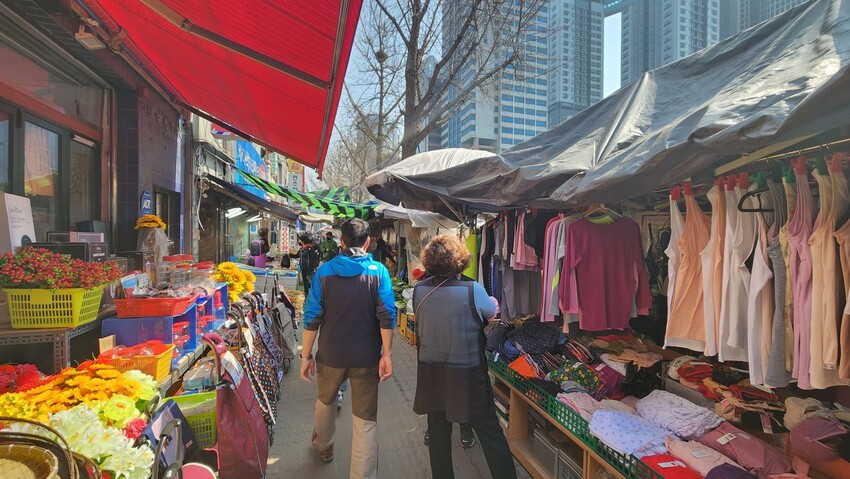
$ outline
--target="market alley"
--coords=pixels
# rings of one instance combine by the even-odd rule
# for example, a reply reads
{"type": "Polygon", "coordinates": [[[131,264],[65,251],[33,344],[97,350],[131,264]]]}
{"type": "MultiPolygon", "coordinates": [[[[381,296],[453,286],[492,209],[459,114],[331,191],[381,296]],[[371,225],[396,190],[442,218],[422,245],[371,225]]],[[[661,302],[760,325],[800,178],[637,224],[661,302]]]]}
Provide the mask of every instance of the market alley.
{"type": "MultiPolygon", "coordinates": [[[[271,447],[268,471],[268,478],[291,478],[335,479],[348,477],[351,439],[351,410],[350,399],[346,397],[337,422],[336,451],[334,462],[323,465],[310,443],[313,421],[313,409],[316,397],[315,383],[308,383],[298,378],[299,360],[296,358],[289,373],[284,377],[274,443],[271,447]]],[[[427,447],[422,443],[427,421],[425,417],[415,414],[412,409],[416,379],[416,351],[397,333],[394,342],[394,376],[380,386],[379,402],[380,452],[379,478],[430,478],[430,471],[427,447]]],[[[453,455],[456,477],[465,479],[490,478],[482,450],[477,442],[471,449],[463,449],[460,444],[459,429],[455,427],[453,438],[453,455]]],[[[529,477],[522,467],[517,465],[519,478],[529,477]]]]}

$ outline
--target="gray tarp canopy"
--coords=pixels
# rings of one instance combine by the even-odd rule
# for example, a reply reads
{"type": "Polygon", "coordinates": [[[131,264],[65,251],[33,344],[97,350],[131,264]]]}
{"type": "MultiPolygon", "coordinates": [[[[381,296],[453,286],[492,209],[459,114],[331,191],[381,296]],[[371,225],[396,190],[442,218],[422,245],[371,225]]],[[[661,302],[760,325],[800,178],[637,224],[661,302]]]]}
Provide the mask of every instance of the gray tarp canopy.
{"type": "Polygon", "coordinates": [[[528,206],[555,209],[628,199],[671,185],[749,153],[774,144],[825,131],[850,123],[850,0],[815,0],[679,61],[646,73],[643,77],[559,125],[499,155],[466,149],[446,149],[414,155],[367,178],[366,185],[372,194],[387,202],[450,215],[452,211],[479,212],[528,206]]]}

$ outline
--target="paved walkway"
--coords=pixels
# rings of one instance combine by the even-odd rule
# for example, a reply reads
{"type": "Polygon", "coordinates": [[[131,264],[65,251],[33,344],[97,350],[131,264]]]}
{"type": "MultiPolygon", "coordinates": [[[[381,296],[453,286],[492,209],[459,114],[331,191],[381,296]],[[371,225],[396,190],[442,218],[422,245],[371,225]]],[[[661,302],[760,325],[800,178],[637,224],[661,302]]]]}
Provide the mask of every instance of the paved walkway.
{"type": "MultiPolygon", "coordinates": [[[[351,438],[351,411],[348,397],[338,417],[335,458],[331,464],[322,464],[309,442],[313,424],[313,410],[316,398],[316,383],[307,383],[298,377],[299,361],[296,357],[291,371],[284,377],[274,444],[271,448],[268,472],[268,478],[348,479],[351,438]]],[[[415,390],[416,364],[415,350],[397,332],[394,342],[394,376],[380,386],[378,417],[380,436],[379,478],[431,478],[427,447],[422,443],[427,419],[412,412],[412,406],[415,390]]],[[[464,449],[460,446],[459,429],[455,425],[453,455],[456,478],[461,479],[491,478],[478,441],[472,449],[464,449]]],[[[529,477],[523,468],[518,465],[519,478],[529,477]]]]}

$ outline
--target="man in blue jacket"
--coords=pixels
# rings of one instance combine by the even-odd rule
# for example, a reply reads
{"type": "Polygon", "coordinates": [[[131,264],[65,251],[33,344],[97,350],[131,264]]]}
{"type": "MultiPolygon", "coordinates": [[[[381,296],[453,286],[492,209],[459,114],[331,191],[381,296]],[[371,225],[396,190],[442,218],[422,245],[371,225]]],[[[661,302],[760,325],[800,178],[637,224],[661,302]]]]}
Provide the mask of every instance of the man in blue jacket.
{"type": "Polygon", "coordinates": [[[301,377],[310,383],[315,374],[318,379],[318,393],[312,442],[319,452],[322,461],[327,463],[333,460],[337,396],[339,387],[346,379],[350,379],[353,417],[350,478],[377,478],[378,454],[377,419],[378,384],[392,376],[392,342],[396,311],[390,275],[385,266],[377,262],[366,252],[369,245],[369,226],[364,220],[352,219],[341,225],[341,254],[320,266],[313,278],[304,309],[301,377]],[[319,338],[315,359],[312,353],[317,334],[319,338]]]}

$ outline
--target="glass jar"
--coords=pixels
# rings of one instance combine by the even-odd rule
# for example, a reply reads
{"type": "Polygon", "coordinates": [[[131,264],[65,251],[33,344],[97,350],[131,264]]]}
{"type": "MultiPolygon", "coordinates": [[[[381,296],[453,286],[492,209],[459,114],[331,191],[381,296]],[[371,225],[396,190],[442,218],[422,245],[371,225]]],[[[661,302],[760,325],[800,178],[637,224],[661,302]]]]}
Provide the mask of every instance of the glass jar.
{"type": "Polygon", "coordinates": [[[215,264],[212,262],[200,262],[192,266],[192,283],[193,289],[201,289],[204,291],[198,291],[199,295],[206,297],[209,297],[213,295],[215,291],[215,282],[214,278],[215,264]]]}
{"type": "Polygon", "coordinates": [[[191,276],[191,266],[188,264],[179,264],[175,267],[172,279],[172,288],[178,290],[184,289],[188,289],[190,284],[191,276]]]}
{"type": "Polygon", "coordinates": [[[157,288],[160,289],[174,288],[175,278],[175,271],[177,267],[181,262],[180,255],[174,255],[170,256],[164,256],[159,264],[157,268],[157,288]]]}

